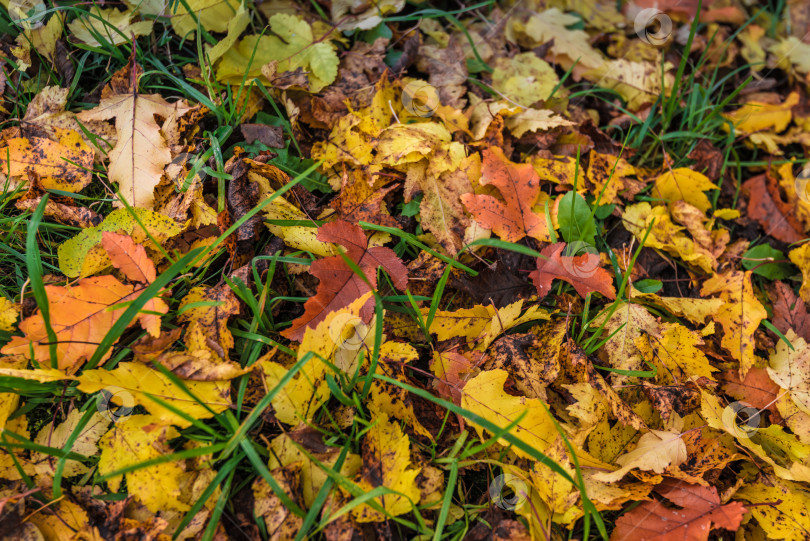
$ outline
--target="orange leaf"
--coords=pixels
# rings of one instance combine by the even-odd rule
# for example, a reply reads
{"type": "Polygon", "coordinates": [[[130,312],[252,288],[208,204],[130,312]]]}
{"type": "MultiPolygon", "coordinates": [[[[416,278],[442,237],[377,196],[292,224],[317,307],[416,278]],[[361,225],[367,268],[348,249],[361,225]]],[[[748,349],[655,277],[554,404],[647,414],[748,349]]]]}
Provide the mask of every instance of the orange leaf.
{"type": "Polygon", "coordinates": [[[598,254],[586,253],[575,256],[565,256],[561,255],[566,245],[565,243],[558,243],[546,247],[541,252],[543,257],[537,257],[537,270],[532,272],[529,276],[533,281],[541,298],[550,291],[553,278],[560,279],[571,284],[583,298],[590,292],[598,292],[610,299],[615,299],[616,295],[611,276],[607,271],[599,266],[600,259],[598,254]]]}
{"type": "Polygon", "coordinates": [[[493,184],[503,197],[504,203],[491,195],[479,194],[461,194],[461,200],[470,213],[474,215],[477,221],[494,232],[502,239],[509,242],[516,242],[527,236],[540,240],[548,240],[548,229],[545,219],[535,214],[532,209],[540,194],[540,182],[539,177],[530,164],[516,164],[508,160],[501,149],[494,147],[483,151],[483,163],[481,184],[493,184]]]}
{"type": "MultiPolygon", "coordinates": [[[[371,287],[347,265],[342,256],[333,256],[313,262],[308,271],[320,280],[315,296],[308,299],[304,306],[304,314],[292,322],[292,326],[281,334],[292,340],[301,340],[307,327],[313,328],[325,318],[327,314],[347,306],[353,301],[377,286],[377,269],[381,266],[389,273],[395,287],[401,290],[407,286],[408,279],[407,268],[391,249],[383,247],[368,247],[368,242],[362,229],[358,226],[342,220],[325,224],[319,228],[317,240],[339,244],[346,248],[346,254],[363,272],[371,287]]],[[[373,298],[369,300],[360,312],[361,319],[367,322],[371,319],[373,311],[373,298]]]]}
{"type": "MultiPolygon", "coordinates": [[[[92,356],[102,339],[127,308],[120,304],[135,300],[142,291],[141,287],[125,284],[111,275],[83,279],[73,286],[45,286],[49,306],[50,322],[57,338],[57,355],[59,368],[73,373],[92,356]],[[118,305],[113,311],[108,308],[118,305]]],[[[48,336],[42,315],[38,313],[25,319],[19,326],[25,337],[15,336],[0,352],[8,355],[19,354],[28,355],[29,347],[33,349],[34,358],[47,365],[50,361],[48,336]]],[[[138,317],[142,327],[153,336],[160,336],[160,316],[142,312],[138,317]]],[[[164,301],[154,297],[146,303],[142,311],[165,313],[169,310],[164,301]]],[[[109,350],[103,360],[109,357],[113,350],[109,350]]]]}
{"type": "Polygon", "coordinates": [[[678,508],[665,505],[664,501],[647,501],[623,515],[617,520],[610,541],[644,541],[648,540],[665,541],[706,541],[713,526],[734,531],[739,528],[742,517],[747,510],[740,501],[722,505],[716,488],[690,484],[674,479],[666,479],[654,490],[678,508]]]}
{"type": "Polygon", "coordinates": [[[741,381],[738,370],[730,370],[722,373],[721,378],[726,382],[721,386],[724,392],[738,400],[743,400],[759,410],[768,410],[771,415],[770,419],[772,423],[780,423],[782,419],[777,407],[776,403],[782,392],[781,388],[771,379],[766,369],[762,368],[751,368],[741,381]]]}
{"type": "Polygon", "coordinates": [[[143,246],[135,243],[131,236],[104,231],[102,235],[102,245],[111,259],[113,265],[120,270],[131,281],[146,283],[152,283],[156,277],[156,271],[154,263],[149,259],[143,246]]]}

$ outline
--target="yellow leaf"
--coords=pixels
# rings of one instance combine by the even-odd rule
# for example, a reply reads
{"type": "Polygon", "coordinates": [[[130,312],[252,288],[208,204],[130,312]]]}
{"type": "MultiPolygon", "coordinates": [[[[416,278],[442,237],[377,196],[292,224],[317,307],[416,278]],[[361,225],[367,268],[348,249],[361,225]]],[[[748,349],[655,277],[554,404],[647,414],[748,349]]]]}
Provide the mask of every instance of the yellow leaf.
{"type": "Polygon", "coordinates": [[[67,276],[72,278],[89,276],[109,267],[113,264],[101,244],[104,232],[124,233],[131,236],[135,243],[142,244],[150,249],[158,249],[153,244],[150,236],[161,244],[182,231],[182,227],[173,220],[150,210],[134,208],[132,209],[118,209],[111,212],[99,226],[84,229],[74,237],[61,244],[58,249],[59,263],[60,270],[67,276]]]}
{"type": "Polygon", "coordinates": [[[665,73],[664,77],[665,87],[661,86],[661,64],[657,62],[638,62],[623,58],[619,58],[605,61],[603,65],[584,73],[583,77],[601,87],[614,90],[627,101],[627,108],[632,111],[637,111],[646,105],[654,103],[662,93],[666,94],[674,81],[674,77],[670,74],[671,64],[667,63],[664,66],[665,73]]]}
{"type": "MultiPolygon", "coordinates": [[[[104,121],[87,121],[80,124],[76,118],[76,114],[65,110],[70,89],[53,86],[46,86],[33,98],[26,109],[23,121],[26,126],[30,126],[42,131],[52,140],[59,140],[59,133],[65,133],[64,130],[72,130],[79,134],[87,145],[95,151],[95,161],[101,162],[106,154],[92,142],[90,138],[85,135],[82,128],[97,136],[100,140],[111,144],[115,144],[116,134],[115,129],[104,121]]],[[[106,145],[100,144],[106,150],[106,145]]],[[[59,18],[53,17],[52,21],[59,18]]]]}
{"type": "MultiPolygon", "coordinates": [[[[678,256],[685,262],[707,273],[712,272],[718,265],[717,258],[707,246],[702,245],[684,233],[684,227],[675,224],[666,206],[660,206],[652,207],[648,202],[642,202],[627,207],[622,217],[624,227],[629,231],[640,241],[645,237],[647,230],[651,228],[643,246],[664,250],[672,255],[678,256]]],[[[720,236],[704,230],[703,225],[690,222],[690,233],[694,231],[709,236],[712,242],[710,247],[715,249],[714,240],[720,240],[720,236]]]]}
{"type": "MultiPolygon", "coordinates": [[[[181,115],[191,107],[182,102],[168,103],[159,94],[142,94],[132,85],[130,69],[126,68],[115,74],[109,86],[104,88],[99,106],[77,114],[79,121],[96,121],[114,118],[117,137],[116,145],[109,153],[110,164],[108,171],[109,179],[119,184],[119,193],[130,206],[151,209],[154,202],[154,188],[160,182],[164,168],[172,159],[171,153],[161,133],[155,117],[167,118],[174,114],[181,115]]],[[[125,206],[119,200],[113,203],[119,208],[125,206]]]]}
{"type": "MultiPolygon", "coordinates": [[[[281,422],[291,425],[298,425],[301,420],[310,420],[330,395],[325,375],[331,371],[324,361],[331,362],[341,350],[347,349],[356,354],[362,345],[362,337],[358,342],[354,333],[355,326],[363,324],[358,314],[372,294],[370,292],[357,299],[344,309],[329,313],[325,319],[314,328],[307,327],[302,341],[298,349],[298,361],[311,354],[311,358],[272,400],[275,415],[281,422]],[[351,328],[353,336],[345,337],[344,333],[351,328]]],[[[257,364],[264,373],[267,392],[273,389],[289,371],[289,367],[267,360],[260,359],[257,364]]]]}
{"type": "MultiPolygon", "coordinates": [[[[390,422],[386,413],[373,418],[373,425],[363,438],[363,465],[357,485],[367,493],[381,485],[399,494],[386,494],[373,499],[391,516],[398,516],[409,512],[420,502],[421,492],[414,481],[422,469],[411,463],[410,442],[397,423],[390,422]]],[[[358,522],[378,522],[386,520],[386,516],[376,511],[367,505],[363,505],[351,510],[352,514],[358,522]]]]}
{"type": "Polygon", "coordinates": [[[712,206],[708,198],[703,192],[719,188],[704,175],[689,168],[677,168],[672,170],[667,170],[656,178],[654,187],[652,191],[653,196],[668,203],[675,201],[682,200],[696,207],[705,213],[712,206]]]}
{"type": "Polygon", "coordinates": [[[231,48],[248,25],[251,17],[250,12],[245,8],[245,4],[240,3],[237,10],[228,23],[227,33],[226,37],[212,46],[207,46],[208,62],[212,65],[231,48]]]}
{"type": "Polygon", "coordinates": [[[234,17],[241,2],[237,0],[189,0],[185,2],[180,2],[173,4],[174,10],[170,18],[173,29],[178,36],[185,38],[190,33],[196,33],[198,22],[203,29],[209,32],[226,32],[230,21],[234,17]]]}
{"type": "Polygon", "coordinates": [[[584,68],[599,68],[605,61],[601,53],[590,45],[588,34],[582,30],[568,30],[569,26],[579,24],[581,20],[574,15],[562,13],[558,8],[554,7],[542,12],[533,14],[525,24],[516,18],[510,18],[506,34],[511,41],[517,41],[522,45],[531,49],[551,42],[550,53],[555,62],[559,63],[567,70],[576,64],[584,68]]]}
{"type": "Polygon", "coordinates": [[[262,73],[262,67],[272,62],[278,62],[276,73],[280,74],[302,70],[308,73],[309,91],[318,92],[335,80],[339,61],[333,44],[329,40],[321,41],[322,36],[314,37],[311,27],[303,20],[296,16],[280,12],[268,18],[273,35],[251,35],[244,38],[225,53],[215,74],[219,81],[240,85],[246,75],[248,83],[256,76],[268,82],[262,73]]]}
{"type": "MultiPolygon", "coordinates": [[[[547,407],[540,400],[508,395],[503,388],[509,373],[503,370],[492,370],[483,372],[468,381],[463,390],[461,407],[474,413],[501,428],[511,424],[525,413],[522,420],[509,432],[538,451],[543,452],[560,436],[552,419],[547,412],[547,407]]],[[[532,458],[526,452],[513,446],[514,453],[523,458],[532,458]]],[[[502,438],[499,443],[504,446],[512,445],[502,438]]],[[[476,425],[479,435],[483,438],[483,429],[476,425]]]]}
{"type": "Polygon", "coordinates": [[[635,449],[617,458],[616,462],[623,466],[618,470],[608,473],[600,472],[592,476],[597,480],[607,482],[615,482],[620,480],[625,474],[634,469],[663,473],[669,466],[674,468],[687,460],[687,448],[679,431],[652,430],[640,437],[635,449]]]}
{"type": "MultiPolygon", "coordinates": [[[[176,429],[168,425],[162,420],[150,415],[134,415],[115,424],[112,429],[103,436],[100,442],[101,454],[98,466],[99,473],[105,475],[130,466],[134,466],[149,460],[160,458],[172,452],[167,441],[180,436],[176,429]]],[[[191,507],[181,501],[182,492],[180,482],[186,470],[180,461],[170,461],[154,465],[138,468],[126,474],[127,492],[141,502],[153,513],[169,510],[186,511],[191,507]]],[[[118,475],[107,480],[110,489],[116,493],[120,488],[122,476],[118,475]]]]}
{"type": "MultiPolygon", "coordinates": [[[[73,435],[84,413],[75,408],[69,412],[64,421],[55,427],[53,421],[41,428],[34,442],[40,445],[59,449],[64,448],[69,437],[73,435]]],[[[90,419],[73,442],[70,451],[77,454],[92,457],[99,451],[97,442],[107,430],[110,421],[100,413],[96,412],[91,415],[90,419]]],[[[52,480],[56,470],[56,462],[51,455],[32,451],[31,458],[36,474],[52,480]]],[[[78,461],[68,460],[65,464],[63,471],[65,477],[86,474],[89,470],[85,465],[78,461]]]]}
{"type": "MultiPolygon", "coordinates": [[[[471,308],[465,308],[450,312],[440,310],[436,311],[429,330],[431,334],[435,333],[439,341],[449,340],[453,338],[462,337],[466,338],[469,345],[475,345],[474,349],[484,350],[503,332],[525,322],[541,319],[549,319],[549,315],[536,306],[531,307],[521,317],[520,313],[523,303],[521,299],[507,306],[497,310],[493,305],[478,305],[471,308]]],[[[422,314],[425,319],[429,312],[429,308],[422,308],[422,314]]]]}
{"type": "MultiPolygon", "coordinates": [[[[329,477],[326,472],[313,462],[288,434],[282,434],[273,439],[268,448],[270,456],[267,469],[272,470],[301,462],[300,481],[305,506],[311,506],[320,489],[329,477]]],[[[336,447],[326,447],[319,449],[308,449],[304,446],[305,451],[323,465],[333,468],[341,453],[341,449],[336,447]]],[[[348,453],[339,471],[340,475],[352,479],[361,468],[362,460],[358,454],[348,453]]]]}
{"type": "Polygon", "coordinates": [[[806,74],[810,73],[810,45],[794,36],[789,36],[770,46],[767,50],[776,56],[778,66],[788,72],[790,71],[791,64],[798,72],[806,74]]]}
{"type": "Polygon", "coordinates": [[[810,302],[810,243],[805,243],[789,252],[789,259],[798,267],[802,274],[802,283],[799,292],[801,299],[806,302],[810,302]]]}
{"type": "Polygon", "coordinates": [[[754,352],[755,348],[754,334],[762,320],[767,319],[767,312],[754,293],[751,281],[751,271],[729,271],[723,274],[714,275],[703,283],[701,295],[716,295],[726,303],[715,313],[713,320],[722,325],[724,331],[721,344],[740,364],[740,377],[744,378],[749,369],[754,366],[756,359],[754,352]]]}
{"type": "Polygon", "coordinates": [[[123,362],[111,371],[101,369],[87,370],[74,379],[79,382],[78,389],[86,393],[93,393],[106,389],[111,393],[111,402],[129,409],[135,404],[143,406],[157,420],[184,428],[190,425],[189,421],[152,399],[150,395],[170,405],[174,408],[194,418],[205,419],[230,407],[230,383],[226,381],[184,381],[183,383],[194,398],[163,374],[139,362],[123,362]]]}
{"type": "Polygon", "coordinates": [[[181,300],[179,321],[187,324],[184,340],[189,352],[205,351],[210,353],[214,359],[229,360],[228,352],[234,345],[234,339],[227,327],[228,318],[239,313],[239,303],[232,289],[226,284],[222,284],[216,287],[202,286],[195,287],[181,300]]]}
{"type": "Polygon", "coordinates": [[[19,137],[7,139],[0,148],[0,185],[5,184],[8,179],[11,188],[27,182],[26,170],[30,169],[39,176],[44,188],[72,192],[78,192],[90,183],[94,152],[85,142],[78,131],[58,128],[53,132],[58,141],[33,136],[29,138],[19,137]]]}
{"type": "MultiPolygon", "coordinates": [[[[303,518],[295,514],[288,508],[265,480],[260,475],[253,483],[252,488],[254,504],[253,511],[254,516],[261,517],[268,531],[273,532],[272,539],[293,539],[302,528],[303,518]]],[[[286,467],[273,469],[270,473],[281,489],[290,499],[298,504],[299,483],[298,479],[301,463],[293,463],[286,467]]]]}
{"type": "MultiPolygon", "coordinates": [[[[142,288],[122,283],[112,276],[81,279],[76,285],[67,287],[47,285],[45,289],[49,302],[50,323],[57,338],[56,351],[60,369],[73,373],[95,353],[97,346],[126,309],[119,304],[135,300],[141,292],[142,288]]],[[[0,352],[7,354],[27,354],[31,349],[35,359],[50,366],[50,343],[41,312],[24,319],[19,326],[25,337],[14,337],[0,352]]],[[[169,307],[159,297],[148,300],[137,319],[143,328],[155,337],[160,334],[160,317],[146,312],[166,313],[169,307]]],[[[102,359],[106,360],[113,353],[110,348],[102,359]]]]}
{"type": "Polygon", "coordinates": [[[767,534],[769,539],[777,539],[789,541],[803,541],[807,539],[807,533],[810,529],[810,497],[802,485],[778,480],[764,479],[754,483],[744,483],[739,491],[735,492],[735,499],[739,499],[756,504],[749,507],[750,511],[761,527],[767,534]]]}
{"type": "Polygon", "coordinates": [[[765,130],[772,130],[777,133],[785,130],[792,119],[792,108],[800,102],[800,95],[796,92],[791,92],[782,104],[773,104],[756,101],[749,102],[739,109],[723,116],[732,122],[738,135],[748,135],[765,130]]]}
{"type": "Polygon", "coordinates": [[[790,347],[781,340],[777,342],[776,347],[770,358],[770,365],[767,369],[768,373],[773,381],[788,393],[790,397],[797,407],[806,414],[810,414],[810,348],[803,338],[796,336],[794,329],[790,329],[784,334],[793,347],[790,347]]]}
{"type": "Polygon", "coordinates": [[[74,37],[90,46],[99,47],[103,44],[119,45],[128,42],[131,36],[144,36],[151,32],[154,21],[150,20],[131,22],[132,18],[136,16],[133,10],[120,11],[114,8],[104,8],[92,7],[87,15],[80,16],[67,25],[74,37]]]}
{"type": "MultiPolygon", "coordinates": [[[[603,345],[610,361],[610,367],[623,370],[649,370],[648,366],[644,361],[645,357],[639,349],[637,340],[645,334],[657,334],[658,323],[644,306],[633,303],[620,303],[609,319],[605,323],[604,335],[611,338],[603,345]]],[[[629,376],[613,374],[611,380],[617,383],[625,381],[629,376]]],[[[595,322],[599,326],[604,322],[604,318],[597,318],[595,322]]]]}
{"type": "Polygon", "coordinates": [[[506,126],[514,136],[518,138],[523,136],[526,132],[545,131],[558,127],[575,125],[574,123],[559,115],[555,114],[549,110],[528,109],[514,115],[507,117],[505,121],[506,126]]]}
{"type": "Polygon", "coordinates": [[[493,64],[492,83],[493,88],[501,93],[503,97],[525,108],[531,107],[535,102],[548,99],[559,82],[559,78],[552,67],[533,52],[519,53],[512,58],[498,57],[493,64]]]}
{"type": "Polygon", "coordinates": [[[665,366],[667,370],[659,370],[659,380],[662,384],[683,383],[692,378],[703,377],[713,380],[712,374],[719,370],[710,364],[708,358],[697,346],[703,345],[703,341],[697,333],[678,323],[662,323],[661,328],[661,334],[659,338],[651,338],[648,343],[655,350],[657,357],[665,366]]]}
{"type": "Polygon", "coordinates": [[[12,301],[0,295],[0,331],[13,332],[20,310],[20,307],[12,301]]]}

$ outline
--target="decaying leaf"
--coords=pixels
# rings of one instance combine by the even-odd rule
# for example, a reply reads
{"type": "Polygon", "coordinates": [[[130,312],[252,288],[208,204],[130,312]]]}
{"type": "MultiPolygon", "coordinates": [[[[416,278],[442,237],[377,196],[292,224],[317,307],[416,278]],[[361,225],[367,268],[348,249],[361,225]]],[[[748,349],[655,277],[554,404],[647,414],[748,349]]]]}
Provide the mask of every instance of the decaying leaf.
{"type": "Polygon", "coordinates": [[[592,292],[598,292],[610,299],[614,299],[616,295],[610,274],[600,266],[600,259],[597,254],[587,253],[571,256],[562,254],[566,247],[566,243],[557,243],[544,248],[541,252],[541,257],[537,257],[537,270],[530,273],[532,279],[540,296],[546,295],[550,290],[553,279],[561,279],[571,284],[581,296],[585,297],[592,292]]]}
{"type": "MultiPolygon", "coordinates": [[[[288,338],[298,340],[303,337],[305,328],[312,328],[324,319],[328,313],[347,306],[353,301],[372,289],[376,289],[378,267],[382,267],[388,272],[397,288],[404,289],[407,284],[407,269],[391,249],[383,247],[368,247],[368,242],[362,229],[344,221],[336,221],[320,227],[317,240],[336,243],[346,248],[345,255],[361,270],[364,276],[358,276],[355,272],[344,260],[342,254],[313,262],[309,272],[320,280],[317,293],[304,304],[304,315],[293,321],[293,326],[282,333],[288,338]]],[[[368,322],[373,308],[370,302],[361,309],[360,318],[368,322]]]]}

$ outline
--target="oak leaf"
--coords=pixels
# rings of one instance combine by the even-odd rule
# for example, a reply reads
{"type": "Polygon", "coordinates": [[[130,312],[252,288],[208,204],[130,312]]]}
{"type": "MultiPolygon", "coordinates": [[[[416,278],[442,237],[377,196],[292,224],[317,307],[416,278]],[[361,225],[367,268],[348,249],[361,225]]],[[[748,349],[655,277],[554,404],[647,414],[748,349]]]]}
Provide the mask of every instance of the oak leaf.
{"type": "MultiPolygon", "coordinates": [[[[49,304],[50,322],[57,339],[56,350],[60,369],[73,372],[93,355],[99,343],[127,308],[119,305],[136,299],[141,292],[141,288],[122,283],[111,275],[81,279],[75,286],[45,286],[49,304]]],[[[27,354],[32,347],[35,359],[48,365],[50,361],[49,346],[50,342],[41,313],[36,313],[21,322],[19,328],[24,333],[23,337],[15,337],[0,350],[4,354],[27,354]]],[[[154,336],[160,335],[160,317],[153,312],[166,313],[169,307],[159,298],[153,298],[147,302],[138,318],[142,327],[154,336]]],[[[110,349],[102,360],[106,360],[112,354],[110,349]]]]}
{"type": "Polygon", "coordinates": [[[533,281],[541,298],[550,291],[553,279],[561,279],[571,284],[579,294],[583,297],[592,292],[598,292],[610,299],[615,299],[616,294],[610,274],[604,269],[600,267],[600,255],[593,253],[584,253],[574,256],[562,255],[567,245],[564,243],[558,243],[546,247],[541,252],[541,257],[537,257],[537,270],[532,272],[529,276],[533,281]]]}
{"type": "Polygon", "coordinates": [[[621,516],[616,522],[616,526],[611,536],[611,541],[642,541],[646,540],[669,541],[706,541],[709,537],[710,529],[721,528],[734,531],[739,527],[744,513],[748,511],[740,502],[722,504],[716,488],[694,485],[667,477],[654,491],[666,500],[645,501],[637,507],[621,516]],[[673,505],[665,505],[665,501],[673,505]]]}
{"type": "MultiPolygon", "coordinates": [[[[299,340],[303,338],[305,329],[314,327],[325,318],[327,314],[346,306],[359,297],[377,287],[377,269],[382,266],[389,274],[395,287],[401,290],[407,286],[408,279],[407,268],[391,249],[384,247],[368,247],[368,241],[362,229],[358,226],[341,220],[325,224],[318,231],[318,240],[339,244],[347,249],[345,256],[351,259],[362,271],[368,283],[354,272],[340,255],[330,257],[313,262],[308,271],[320,280],[315,297],[308,299],[304,306],[304,314],[295,320],[290,328],[284,331],[282,335],[292,340],[299,340]]],[[[373,310],[373,303],[370,298],[360,311],[360,318],[367,322],[371,317],[373,310]]]]}
{"type": "MultiPolygon", "coordinates": [[[[191,108],[182,102],[170,104],[157,94],[141,94],[138,90],[136,81],[140,71],[136,66],[134,70],[129,66],[115,74],[110,84],[104,88],[99,106],[76,115],[80,121],[89,120],[93,121],[115,119],[117,142],[109,154],[110,163],[108,172],[110,181],[118,183],[120,194],[131,207],[152,208],[154,200],[153,190],[160,181],[165,167],[172,159],[171,153],[160,131],[160,126],[154,117],[159,116],[165,119],[174,114],[191,108]]],[[[114,201],[117,208],[125,205],[120,201],[114,201]]]]}
{"type": "Polygon", "coordinates": [[[546,220],[533,212],[532,208],[540,195],[540,179],[530,164],[516,164],[508,160],[501,149],[495,147],[483,150],[483,176],[480,184],[495,186],[503,197],[504,203],[491,195],[483,194],[461,194],[461,200],[477,221],[494,232],[505,241],[516,242],[527,236],[540,240],[548,240],[548,228],[546,220]]]}
{"type": "Polygon", "coordinates": [[[110,258],[113,265],[117,268],[131,281],[149,284],[156,279],[156,270],[153,262],[149,259],[143,246],[135,243],[131,236],[108,232],[102,232],[102,245],[110,258]]]}

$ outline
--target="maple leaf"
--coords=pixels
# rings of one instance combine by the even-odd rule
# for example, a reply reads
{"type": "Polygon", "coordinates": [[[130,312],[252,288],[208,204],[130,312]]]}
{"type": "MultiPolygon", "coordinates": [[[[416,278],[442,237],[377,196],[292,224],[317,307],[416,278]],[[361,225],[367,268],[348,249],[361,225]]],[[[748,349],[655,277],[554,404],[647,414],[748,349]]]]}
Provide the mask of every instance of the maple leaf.
{"type": "MultiPolygon", "coordinates": [[[[99,343],[127,308],[119,305],[137,298],[142,288],[122,283],[111,275],[81,279],[75,286],[45,286],[49,304],[50,322],[57,339],[56,350],[60,369],[73,372],[93,355],[99,343]],[[110,306],[120,306],[114,309],[110,306]]],[[[25,336],[13,338],[0,352],[7,354],[28,354],[29,348],[33,348],[34,359],[50,365],[49,340],[42,315],[35,314],[22,321],[19,327],[25,336]]],[[[169,310],[165,302],[157,297],[147,302],[138,318],[142,327],[156,337],[160,332],[160,317],[150,312],[165,313],[169,310]]],[[[110,349],[101,361],[106,360],[113,353],[110,349]]]]}
{"type": "Polygon", "coordinates": [[[541,298],[550,291],[553,279],[561,279],[571,284],[579,294],[583,297],[592,292],[598,292],[610,299],[615,299],[616,295],[612,278],[608,272],[599,266],[600,255],[588,252],[573,256],[562,255],[567,243],[558,243],[546,247],[541,252],[541,257],[537,257],[537,270],[530,273],[530,277],[533,281],[541,298]]]}
{"type": "MultiPolygon", "coordinates": [[[[118,183],[121,196],[133,207],[152,208],[154,200],[153,190],[160,181],[164,168],[173,158],[156,121],[155,116],[167,118],[174,114],[179,114],[191,108],[183,102],[170,104],[157,94],[142,95],[138,90],[136,81],[140,73],[140,67],[128,65],[114,75],[109,85],[104,88],[99,106],[76,115],[79,120],[106,120],[114,118],[117,137],[116,145],[109,153],[110,164],[108,172],[110,180],[118,183]]],[[[115,201],[117,207],[124,207],[122,201],[115,201]]]]}
{"type": "Polygon", "coordinates": [[[502,195],[504,202],[500,201],[493,196],[484,194],[461,194],[461,201],[480,223],[494,232],[504,240],[510,242],[516,242],[527,236],[540,240],[548,240],[548,227],[546,221],[531,210],[540,195],[540,179],[530,164],[516,164],[508,160],[500,148],[487,148],[482,152],[483,160],[481,185],[493,184],[502,195]]]}
{"type": "Polygon", "coordinates": [[[748,511],[740,501],[722,505],[716,488],[689,484],[683,481],[667,478],[654,489],[666,500],[644,501],[637,507],[621,516],[616,522],[616,526],[611,536],[611,541],[643,541],[647,540],[666,541],[706,541],[709,537],[710,530],[714,528],[722,528],[734,531],[740,526],[743,514],[748,511]],[[665,505],[664,501],[668,501],[676,507],[665,505]]]}
{"type": "MultiPolygon", "coordinates": [[[[346,254],[363,272],[368,283],[359,276],[347,265],[342,256],[333,256],[313,262],[308,272],[320,280],[315,297],[308,299],[304,305],[304,314],[292,322],[292,326],[281,334],[287,338],[300,341],[304,334],[305,329],[314,327],[325,318],[327,314],[347,306],[357,298],[377,287],[377,269],[382,266],[389,274],[395,287],[401,290],[407,286],[408,279],[407,268],[391,249],[384,247],[368,247],[368,242],[363,231],[360,227],[341,220],[322,225],[318,231],[318,240],[340,244],[346,248],[346,254]]],[[[360,311],[360,318],[368,322],[373,310],[373,302],[370,298],[360,311]]]]}
{"type": "Polygon", "coordinates": [[[106,231],[102,235],[102,245],[110,258],[113,265],[120,270],[130,281],[148,283],[154,282],[156,275],[156,270],[153,262],[149,259],[143,246],[134,242],[131,236],[118,234],[106,231]]]}

